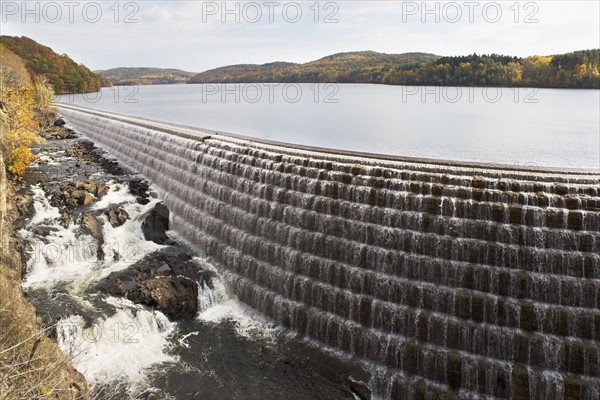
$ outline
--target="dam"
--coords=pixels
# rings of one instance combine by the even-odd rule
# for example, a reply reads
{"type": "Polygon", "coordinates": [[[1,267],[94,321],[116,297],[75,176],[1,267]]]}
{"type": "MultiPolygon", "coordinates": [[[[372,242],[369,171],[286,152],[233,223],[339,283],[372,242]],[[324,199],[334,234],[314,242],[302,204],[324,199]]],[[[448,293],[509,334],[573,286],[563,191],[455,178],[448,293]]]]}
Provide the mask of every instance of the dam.
{"type": "Polygon", "coordinates": [[[192,244],[217,269],[239,299],[280,325],[325,347],[347,354],[382,374],[383,391],[389,399],[497,398],[502,399],[599,399],[600,390],[600,172],[404,158],[328,150],[263,141],[60,104],[60,112],[71,127],[153,182],[172,214],[172,229],[192,244]]]}

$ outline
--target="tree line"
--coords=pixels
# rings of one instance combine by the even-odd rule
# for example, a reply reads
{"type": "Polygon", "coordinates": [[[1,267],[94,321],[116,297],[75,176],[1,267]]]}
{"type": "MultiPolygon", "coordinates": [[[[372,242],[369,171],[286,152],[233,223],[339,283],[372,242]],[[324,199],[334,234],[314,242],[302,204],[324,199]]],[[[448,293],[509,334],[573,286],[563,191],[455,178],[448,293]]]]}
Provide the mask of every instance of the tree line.
{"type": "Polygon", "coordinates": [[[371,52],[357,52],[337,54],[304,64],[282,63],[272,63],[261,65],[237,65],[219,68],[203,72],[190,79],[189,83],[239,83],[262,82],[297,83],[364,83],[400,85],[532,87],[553,88],[600,88],[600,49],[595,49],[550,56],[532,56],[523,58],[496,54],[441,57],[426,53],[386,54],[371,52]]]}
{"type": "Polygon", "coordinates": [[[402,85],[440,85],[463,86],[493,86],[559,88],[600,88],[600,49],[593,49],[551,56],[534,56],[522,58],[499,55],[474,55],[454,57],[442,57],[431,63],[424,63],[402,66],[388,73],[380,83],[402,85]]]}

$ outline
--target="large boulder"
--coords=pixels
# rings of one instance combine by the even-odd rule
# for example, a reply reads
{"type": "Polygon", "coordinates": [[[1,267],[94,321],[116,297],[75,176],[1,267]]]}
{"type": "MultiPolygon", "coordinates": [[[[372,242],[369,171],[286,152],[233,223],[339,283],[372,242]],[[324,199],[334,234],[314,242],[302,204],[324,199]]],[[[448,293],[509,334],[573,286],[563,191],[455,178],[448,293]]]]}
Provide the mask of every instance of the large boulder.
{"type": "Polygon", "coordinates": [[[145,219],[142,224],[142,229],[145,239],[160,244],[164,244],[168,242],[168,237],[166,234],[169,228],[169,209],[162,203],[157,203],[149,213],[147,214],[145,219]]]}
{"type": "Polygon", "coordinates": [[[158,252],[150,254],[125,270],[114,272],[100,282],[97,286],[98,291],[118,296],[124,296],[134,302],[150,306],[164,313],[172,320],[194,318],[198,310],[198,284],[212,289],[212,280],[215,276],[214,272],[201,269],[199,265],[194,262],[192,254],[169,247],[158,252]]]}
{"type": "Polygon", "coordinates": [[[132,290],[128,292],[127,297],[134,302],[143,304],[159,310],[173,320],[192,317],[197,313],[198,307],[198,298],[197,300],[198,286],[194,280],[184,276],[158,276],[151,279],[144,280],[138,284],[132,290]]]}

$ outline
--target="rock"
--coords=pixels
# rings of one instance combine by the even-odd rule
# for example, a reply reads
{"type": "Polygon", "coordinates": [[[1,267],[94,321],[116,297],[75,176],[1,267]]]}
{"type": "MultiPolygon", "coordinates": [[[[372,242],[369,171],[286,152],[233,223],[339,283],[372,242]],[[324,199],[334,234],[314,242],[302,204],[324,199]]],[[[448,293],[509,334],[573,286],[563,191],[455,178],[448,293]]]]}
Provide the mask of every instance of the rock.
{"type": "Polygon", "coordinates": [[[14,202],[16,209],[20,216],[33,212],[33,197],[27,193],[23,195],[16,195],[14,198],[14,202]]]}
{"type": "Polygon", "coordinates": [[[212,280],[215,276],[214,272],[203,270],[198,264],[193,261],[193,255],[189,253],[180,251],[172,247],[169,247],[149,255],[138,261],[125,270],[116,272],[112,274],[99,286],[98,290],[119,295],[123,295],[126,292],[121,289],[115,289],[121,282],[134,281],[141,281],[152,278],[156,276],[171,276],[182,275],[199,282],[212,288],[212,280]]]}
{"type": "Polygon", "coordinates": [[[79,202],[78,197],[72,190],[64,190],[63,195],[62,194],[64,205],[70,208],[76,208],[79,202]]]}
{"type": "Polygon", "coordinates": [[[98,183],[88,179],[79,181],[74,185],[77,189],[86,191],[95,195],[99,199],[108,193],[109,188],[106,184],[102,183],[98,183]]]}
{"type": "Polygon", "coordinates": [[[48,236],[49,234],[53,232],[57,232],[59,229],[55,227],[49,226],[45,226],[41,225],[43,226],[38,226],[34,229],[34,233],[37,235],[44,237],[48,236]]]}
{"type": "Polygon", "coordinates": [[[132,195],[144,198],[148,196],[147,192],[149,188],[149,185],[147,181],[139,178],[133,178],[129,183],[129,190],[132,195]]]}
{"type": "Polygon", "coordinates": [[[39,135],[48,140],[60,140],[73,138],[76,136],[73,131],[57,126],[52,126],[39,132],[39,135]]]}
{"type": "Polygon", "coordinates": [[[168,240],[166,232],[169,228],[169,209],[162,203],[157,203],[154,207],[147,215],[142,225],[142,230],[146,240],[153,241],[158,244],[165,244],[168,240]]]}
{"type": "Polygon", "coordinates": [[[94,201],[94,197],[90,193],[83,190],[78,190],[68,187],[63,192],[63,200],[65,205],[70,208],[75,208],[80,205],[87,205],[94,201]]]}
{"type": "Polygon", "coordinates": [[[198,310],[198,284],[212,288],[212,280],[216,277],[215,272],[204,270],[193,260],[193,255],[179,250],[173,246],[147,256],[125,270],[114,272],[99,283],[96,288],[98,291],[119,296],[124,296],[132,301],[154,307],[163,312],[172,319],[193,318],[198,310]]]}
{"type": "Polygon", "coordinates": [[[60,208],[64,206],[64,198],[59,191],[55,190],[49,190],[45,193],[47,193],[47,197],[49,200],[50,205],[54,206],[52,207],[60,208]]]}
{"type": "Polygon", "coordinates": [[[97,184],[97,185],[95,194],[98,199],[100,199],[107,194],[108,194],[109,188],[106,184],[101,183],[97,184]]]}
{"type": "Polygon", "coordinates": [[[188,318],[192,318],[196,315],[198,308],[198,298],[197,300],[198,287],[197,283],[192,279],[182,276],[160,276],[140,282],[133,290],[128,292],[127,297],[132,301],[150,306],[162,312],[173,320],[188,318]]]}
{"type": "Polygon", "coordinates": [[[96,183],[90,180],[83,180],[75,183],[75,189],[86,191],[90,193],[95,193],[96,189],[96,183]]]}
{"type": "Polygon", "coordinates": [[[67,185],[62,186],[62,198],[65,205],[70,208],[74,208],[80,205],[90,205],[95,199],[99,199],[107,194],[109,189],[107,185],[103,183],[97,183],[91,180],[87,179],[74,183],[70,183],[67,185]]]}
{"type": "Polygon", "coordinates": [[[102,247],[104,242],[103,234],[101,225],[97,218],[89,214],[83,214],[81,222],[81,229],[82,233],[91,235],[95,239],[97,240],[97,256],[98,260],[104,260],[105,255],[102,247]]]}
{"type": "Polygon", "coordinates": [[[84,193],[80,200],[82,206],[83,205],[88,205],[94,201],[94,196],[87,192],[84,192],[84,193]]]}
{"type": "Polygon", "coordinates": [[[65,125],[67,123],[61,118],[59,118],[54,121],[53,125],[57,127],[61,127],[65,125]]]}
{"type": "Polygon", "coordinates": [[[102,231],[101,226],[97,218],[89,214],[83,214],[81,224],[81,228],[83,232],[90,235],[96,239],[101,240],[102,238],[102,231]]]}
{"type": "Polygon", "coordinates": [[[129,218],[128,213],[121,207],[111,207],[106,213],[109,221],[112,227],[118,227],[124,224],[129,218]]]}
{"type": "Polygon", "coordinates": [[[61,213],[61,217],[60,218],[61,224],[65,229],[69,227],[71,223],[71,215],[65,210],[64,209],[61,213]]]}
{"type": "Polygon", "coordinates": [[[137,200],[139,204],[144,205],[148,204],[150,202],[148,192],[149,187],[149,183],[145,180],[138,178],[134,178],[129,183],[129,190],[131,194],[137,196],[137,200]]]}

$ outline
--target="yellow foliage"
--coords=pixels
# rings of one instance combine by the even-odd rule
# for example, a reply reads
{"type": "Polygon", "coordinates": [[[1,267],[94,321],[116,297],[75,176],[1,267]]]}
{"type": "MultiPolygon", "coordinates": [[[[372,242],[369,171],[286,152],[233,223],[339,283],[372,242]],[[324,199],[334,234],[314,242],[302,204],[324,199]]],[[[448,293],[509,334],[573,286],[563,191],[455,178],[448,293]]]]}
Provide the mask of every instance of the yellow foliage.
{"type": "Polygon", "coordinates": [[[38,123],[34,119],[34,94],[32,89],[28,87],[21,87],[17,89],[9,89],[0,93],[0,101],[2,104],[2,111],[0,115],[0,129],[2,133],[0,140],[3,146],[9,154],[18,147],[25,146],[29,146],[35,143],[40,143],[42,140],[36,133],[39,127],[38,123]]]}
{"type": "Polygon", "coordinates": [[[537,56],[530,56],[525,58],[523,62],[529,62],[534,65],[541,67],[550,65],[550,64],[552,60],[552,56],[541,56],[535,55],[537,56]]]}
{"type": "MultiPolygon", "coordinates": [[[[28,147],[36,143],[41,143],[43,139],[36,133],[40,126],[35,119],[36,102],[43,106],[47,99],[48,91],[44,88],[45,82],[40,80],[39,87],[33,86],[27,81],[22,79],[17,79],[16,69],[17,62],[9,57],[10,64],[4,60],[0,60],[0,77],[11,77],[15,78],[3,82],[0,86],[0,152],[9,159],[8,171],[17,176],[22,175],[28,164],[35,160],[35,156],[29,151],[28,147]],[[11,71],[16,72],[11,75],[11,71]]],[[[3,54],[9,54],[4,49],[3,54]]]]}
{"type": "Polygon", "coordinates": [[[25,171],[27,166],[36,159],[36,155],[32,154],[28,147],[20,146],[11,152],[10,157],[8,168],[8,171],[17,177],[22,175],[25,171]]]}

